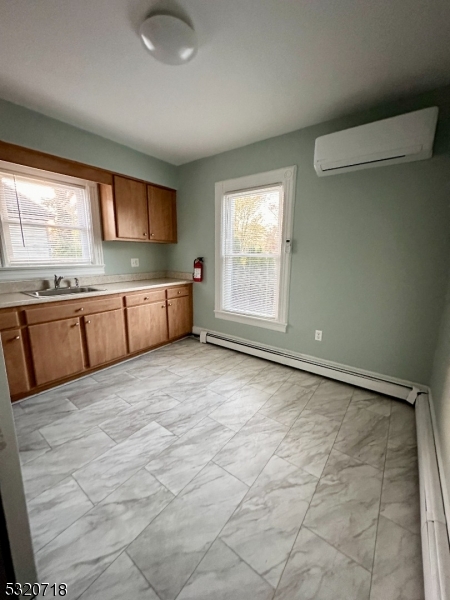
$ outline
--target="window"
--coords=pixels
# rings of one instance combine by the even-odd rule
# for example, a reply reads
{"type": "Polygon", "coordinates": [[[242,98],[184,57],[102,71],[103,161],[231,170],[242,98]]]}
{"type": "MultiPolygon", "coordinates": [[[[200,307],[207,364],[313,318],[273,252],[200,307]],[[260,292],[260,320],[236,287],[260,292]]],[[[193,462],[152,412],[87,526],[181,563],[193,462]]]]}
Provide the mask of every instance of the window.
{"type": "Polygon", "coordinates": [[[57,267],[64,269],[64,277],[85,273],[91,274],[104,272],[101,248],[97,192],[95,184],[74,178],[2,162],[0,162],[0,209],[2,264],[0,271],[0,279],[16,279],[20,277],[47,277],[52,275],[57,267]]]}
{"type": "Polygon", "coordinates": [[[216,184],[216,298],[215,317],[282,331],[286,331],[293,209],[296,166],[222,182],[216,184]]]}

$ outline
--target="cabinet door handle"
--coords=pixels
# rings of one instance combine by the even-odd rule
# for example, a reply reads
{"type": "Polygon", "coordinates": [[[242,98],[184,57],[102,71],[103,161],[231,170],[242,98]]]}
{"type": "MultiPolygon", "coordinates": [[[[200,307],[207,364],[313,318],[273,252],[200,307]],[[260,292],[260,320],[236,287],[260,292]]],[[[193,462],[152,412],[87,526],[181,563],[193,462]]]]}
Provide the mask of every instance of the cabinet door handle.
{"type": "Polygon", "coordinates": [[[88,319],[87,324],[90,324],[92,322],[89,320],[88,319]]]}
{"type": "Polygon", "coordinates": [[[181,291],[176,292],[179,294],[181,294],[181,291]]]}
{"type": "Polygon", "coordinates": [[[144,300],[148,300],[149,298],[148,297],[144,297],[144,300]]]}
{"type": "Polygon", "coordinates": [[[73,325],[75,326],[79,326],[79,322],[77,322],[73,325]]]}
{"type": "Polygon", "coordinates": [[[16,340],[20,340],[20,336],[18,335],[17,337],[16,335],[14,339],[16,340]]]}
{"type": "Polygon", "coordinates": [[[154,233],[151,233],[151,236],[154,236],[154,233]]]}
{"type": "Polygon", "coordinates": [[[163,305],[160,307],[164,309],[166,306],[167,305],[163,305]]]}
{"type": "Polygon", "coordinates": [[[168,303],[168,306],[172,306],[172,303],[168,303]]]}
{"type": "Polygon", "coordinates": [[[143,232],[143,235],[144,237],[148,235],[147,234],[146,232],[143,232]]]}

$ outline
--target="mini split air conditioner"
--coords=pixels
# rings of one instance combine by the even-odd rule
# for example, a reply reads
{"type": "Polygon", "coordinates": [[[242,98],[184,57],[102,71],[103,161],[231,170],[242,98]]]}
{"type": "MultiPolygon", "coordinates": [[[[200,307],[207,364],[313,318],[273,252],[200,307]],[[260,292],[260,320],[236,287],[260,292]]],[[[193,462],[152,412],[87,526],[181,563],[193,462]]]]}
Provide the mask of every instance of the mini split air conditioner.
{"type": "Polygon", "coordinates": [[[426,159],[431,157],[438,114],[438,106],[424,109],[327,135],[317,138],[315,144],[314,167],[319,176],[331,175],[355,170],[426,159]]]}

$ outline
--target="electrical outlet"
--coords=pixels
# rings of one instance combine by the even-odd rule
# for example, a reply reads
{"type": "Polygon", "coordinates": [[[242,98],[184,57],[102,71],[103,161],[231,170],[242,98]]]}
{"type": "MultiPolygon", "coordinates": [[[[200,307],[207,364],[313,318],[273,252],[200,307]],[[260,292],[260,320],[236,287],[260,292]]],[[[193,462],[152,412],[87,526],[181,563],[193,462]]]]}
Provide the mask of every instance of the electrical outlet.
{"type": "Polygon", "coordinates": [[[315,341],[322,341],[322,331],[320,330],[315,330],[315,341]]]}
{"type": "Polygon", "coordinates": [[[139,267],[139,259],[137,258],[132,258],[131,261],[131,267],[139,267]]]}

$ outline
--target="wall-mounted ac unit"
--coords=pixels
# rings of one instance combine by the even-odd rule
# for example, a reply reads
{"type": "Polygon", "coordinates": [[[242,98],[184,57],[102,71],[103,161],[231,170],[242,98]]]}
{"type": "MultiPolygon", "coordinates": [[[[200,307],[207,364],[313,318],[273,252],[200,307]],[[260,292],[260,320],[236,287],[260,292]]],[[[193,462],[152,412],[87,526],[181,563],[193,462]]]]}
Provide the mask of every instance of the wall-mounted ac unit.
{"type": "Polygon", "coordinates": [[[432,157],[432,150],[438,114],[438,107],[431,107],[391,118],[330,134],[317,138],[315,144],[314,167],[319,176],[331,175],[355,170],[426,159],[432,157]]]}

